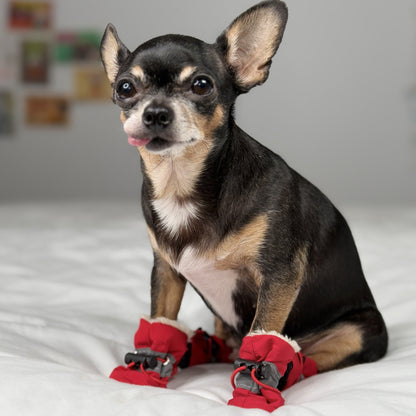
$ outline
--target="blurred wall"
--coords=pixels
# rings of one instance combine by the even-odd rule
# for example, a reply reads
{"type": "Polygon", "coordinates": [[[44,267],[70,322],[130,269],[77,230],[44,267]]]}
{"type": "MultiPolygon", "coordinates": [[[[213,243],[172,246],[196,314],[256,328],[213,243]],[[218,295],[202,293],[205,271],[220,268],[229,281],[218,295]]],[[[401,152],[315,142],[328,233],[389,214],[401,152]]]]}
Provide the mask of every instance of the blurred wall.
{"type": "MultiPolygon", "coordinates": [[[[369,203],[416,203],[416,109],[414,92],[416,81],[416,2],[412,0],[393,2],[385,0],[287,0],[290,16],[285,36],[274,62],[268,83],[239,98],[236,117],[242,128],[285,158],[288,163],[322,189],[336,203],[362,202],[369,203]]],[[[137,151],[128,145],[120,123],[118,109],[110,103],[75,103],[71,109],[71,124],[66,128],[30,128],[23,123],[23,98],[29,89],[17,83],[5,86],[16,91],[16,133],[11,137],[0,137],[0,200],[76,198],[105,199],[138,198],[140,175],[137,151]]],[[[122,0],[118,1],[86,0],[55,0],[54,30],[97,29],[103,31],[108,22],[115,24],[122,40],[131,49],[151,37],[167,33],[182,33],[198,37],[210,42],[241,12],[256,2],[247,0],[174,0],[122,0]]],[[[53,66],[50,91],[67,91],[70,84],[69,68],[53,66]]],[[[1,37],[9,36],[6,25],[5,7],[2,1],[0,7],[1,37]]]]}

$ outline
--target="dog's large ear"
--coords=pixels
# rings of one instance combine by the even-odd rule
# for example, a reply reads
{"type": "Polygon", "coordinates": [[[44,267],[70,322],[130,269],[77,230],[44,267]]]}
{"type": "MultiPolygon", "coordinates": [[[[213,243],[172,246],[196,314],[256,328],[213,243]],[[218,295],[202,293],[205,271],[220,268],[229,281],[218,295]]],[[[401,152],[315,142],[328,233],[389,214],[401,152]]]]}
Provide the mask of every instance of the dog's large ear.
{"type": "Polygon", "coordinates": [[[263,83],[267,79],[272,58],[276,52],[282,39],[283,33],[287,22],[288,12],[285,3],[277,0],[269,0],[258,4],[249,9],[233,21],[233,23],[221,34],[217,40],[217,45],[224,55],[225,61],[233,73],[236,85],[241,92],[246,92],[255,86],[263,83]]]}
{"type": "Polygon", "coordinates": [[[103,63],[107,76],[112,84],[115,80],[121,65],[126,59],[129,56],[130,52],[126,47],[120,40],[118,36],[117,32],[115,28],[112,24],[108,24],[107,26],[101,42],[101,46],[100,50],[101,54],[101,59],[103,63]]]}

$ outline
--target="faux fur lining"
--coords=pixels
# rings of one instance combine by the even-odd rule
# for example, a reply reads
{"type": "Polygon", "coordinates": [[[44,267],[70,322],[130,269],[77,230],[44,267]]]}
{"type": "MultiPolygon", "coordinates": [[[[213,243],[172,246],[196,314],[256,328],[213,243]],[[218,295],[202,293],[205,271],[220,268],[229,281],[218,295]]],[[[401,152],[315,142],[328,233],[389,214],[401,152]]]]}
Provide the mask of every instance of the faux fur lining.
{"type": "Polygon", "coordinates": [[[293,340],[287,336],[279,333],[275,331],[256,330],[247,334],[247,336],[269,335],[275,336],[285,341],[290,345],[291,345],[295,352],[295,353],[300,352],[301,348],[295,340],[293,340]]]}
{"type": "Polygon", "coordinates": [[[143,315],[140,317],[150,323],[160,323],[164,324],[169,325],[183,332],[187,335],[189,340],[194,334],[194,330],[193,332],[191,329],[175,320],[171,320],[167,318],[163,317],[153,318],[155,319],[149,318],[151,317],[147,315],[143,315]]]}

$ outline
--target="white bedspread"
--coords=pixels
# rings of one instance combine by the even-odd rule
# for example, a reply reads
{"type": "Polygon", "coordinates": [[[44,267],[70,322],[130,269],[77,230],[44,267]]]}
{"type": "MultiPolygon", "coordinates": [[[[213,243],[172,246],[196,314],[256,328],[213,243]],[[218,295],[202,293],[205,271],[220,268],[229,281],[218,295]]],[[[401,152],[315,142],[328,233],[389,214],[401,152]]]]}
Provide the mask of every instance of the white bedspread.
{"type": "MultiPolygon", "coordinates": [[[[232,365],[216,364],[197,366],[180,372],[165,389],[127,385],[108,379],[108,375],[115,366],[121,364],[125,353],[132,349],[132,340],[141,315],[149,312],[149,281],[152,257],[138,203],[112,204],[99,203],[39,204],[0,204],[0,414],[9,416],[62,415],[264,415],[262,410],[246,410],[225,406],[233,391],[229,381],[232,365]]],[[[368,281],[389,329],[390,343],[387,356],[379,362],[321,374],[301,382],[284,392],[287,405],[275,412],[280,415],[346,415],[416,415],[416,208],[344,209],[357,242],[368,281]]],[[[194,329],[200,326],[211,331],[213,326],[211,314],[194,293],[187,290],[180,317],[183,322],[194,329]]]]}

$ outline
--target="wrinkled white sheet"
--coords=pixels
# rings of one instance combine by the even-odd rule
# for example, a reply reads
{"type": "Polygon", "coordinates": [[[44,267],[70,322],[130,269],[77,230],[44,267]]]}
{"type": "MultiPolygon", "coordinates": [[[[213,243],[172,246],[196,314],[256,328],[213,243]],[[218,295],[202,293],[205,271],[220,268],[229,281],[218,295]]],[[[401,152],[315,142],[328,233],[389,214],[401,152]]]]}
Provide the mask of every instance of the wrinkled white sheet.
{"type": "MultiPolygon", "coordinates": [[[[265,415],[262,410],[243,410],[225,405],[232,392],[229,380],[232,366],[223,364],[197,366],[180,372],[166,389],[132,386],[110,380],[107,376],[115,366],[121,364],[125,353],[132,348],[132,339],[141,314],[149,312],[149,280],[152,256],[138,202],[114,204],[102,203],[0,204],[0,414],[9,416],[64,415],[265,415]]],[[[326,373],[301,382],[284,392],[287,405],[275,412],[280,415],[346,415],[416,415],[416,208],[375,208],[343,209],[357,241],[366,275],[389,329],[390,344],[387,356],[379,362],[326,373]]],[[[194,328],[201,326],[209,330],[213,327],[211,314],[194,293],[187,290],[180,317],[183,322],[194,328]]]]}

